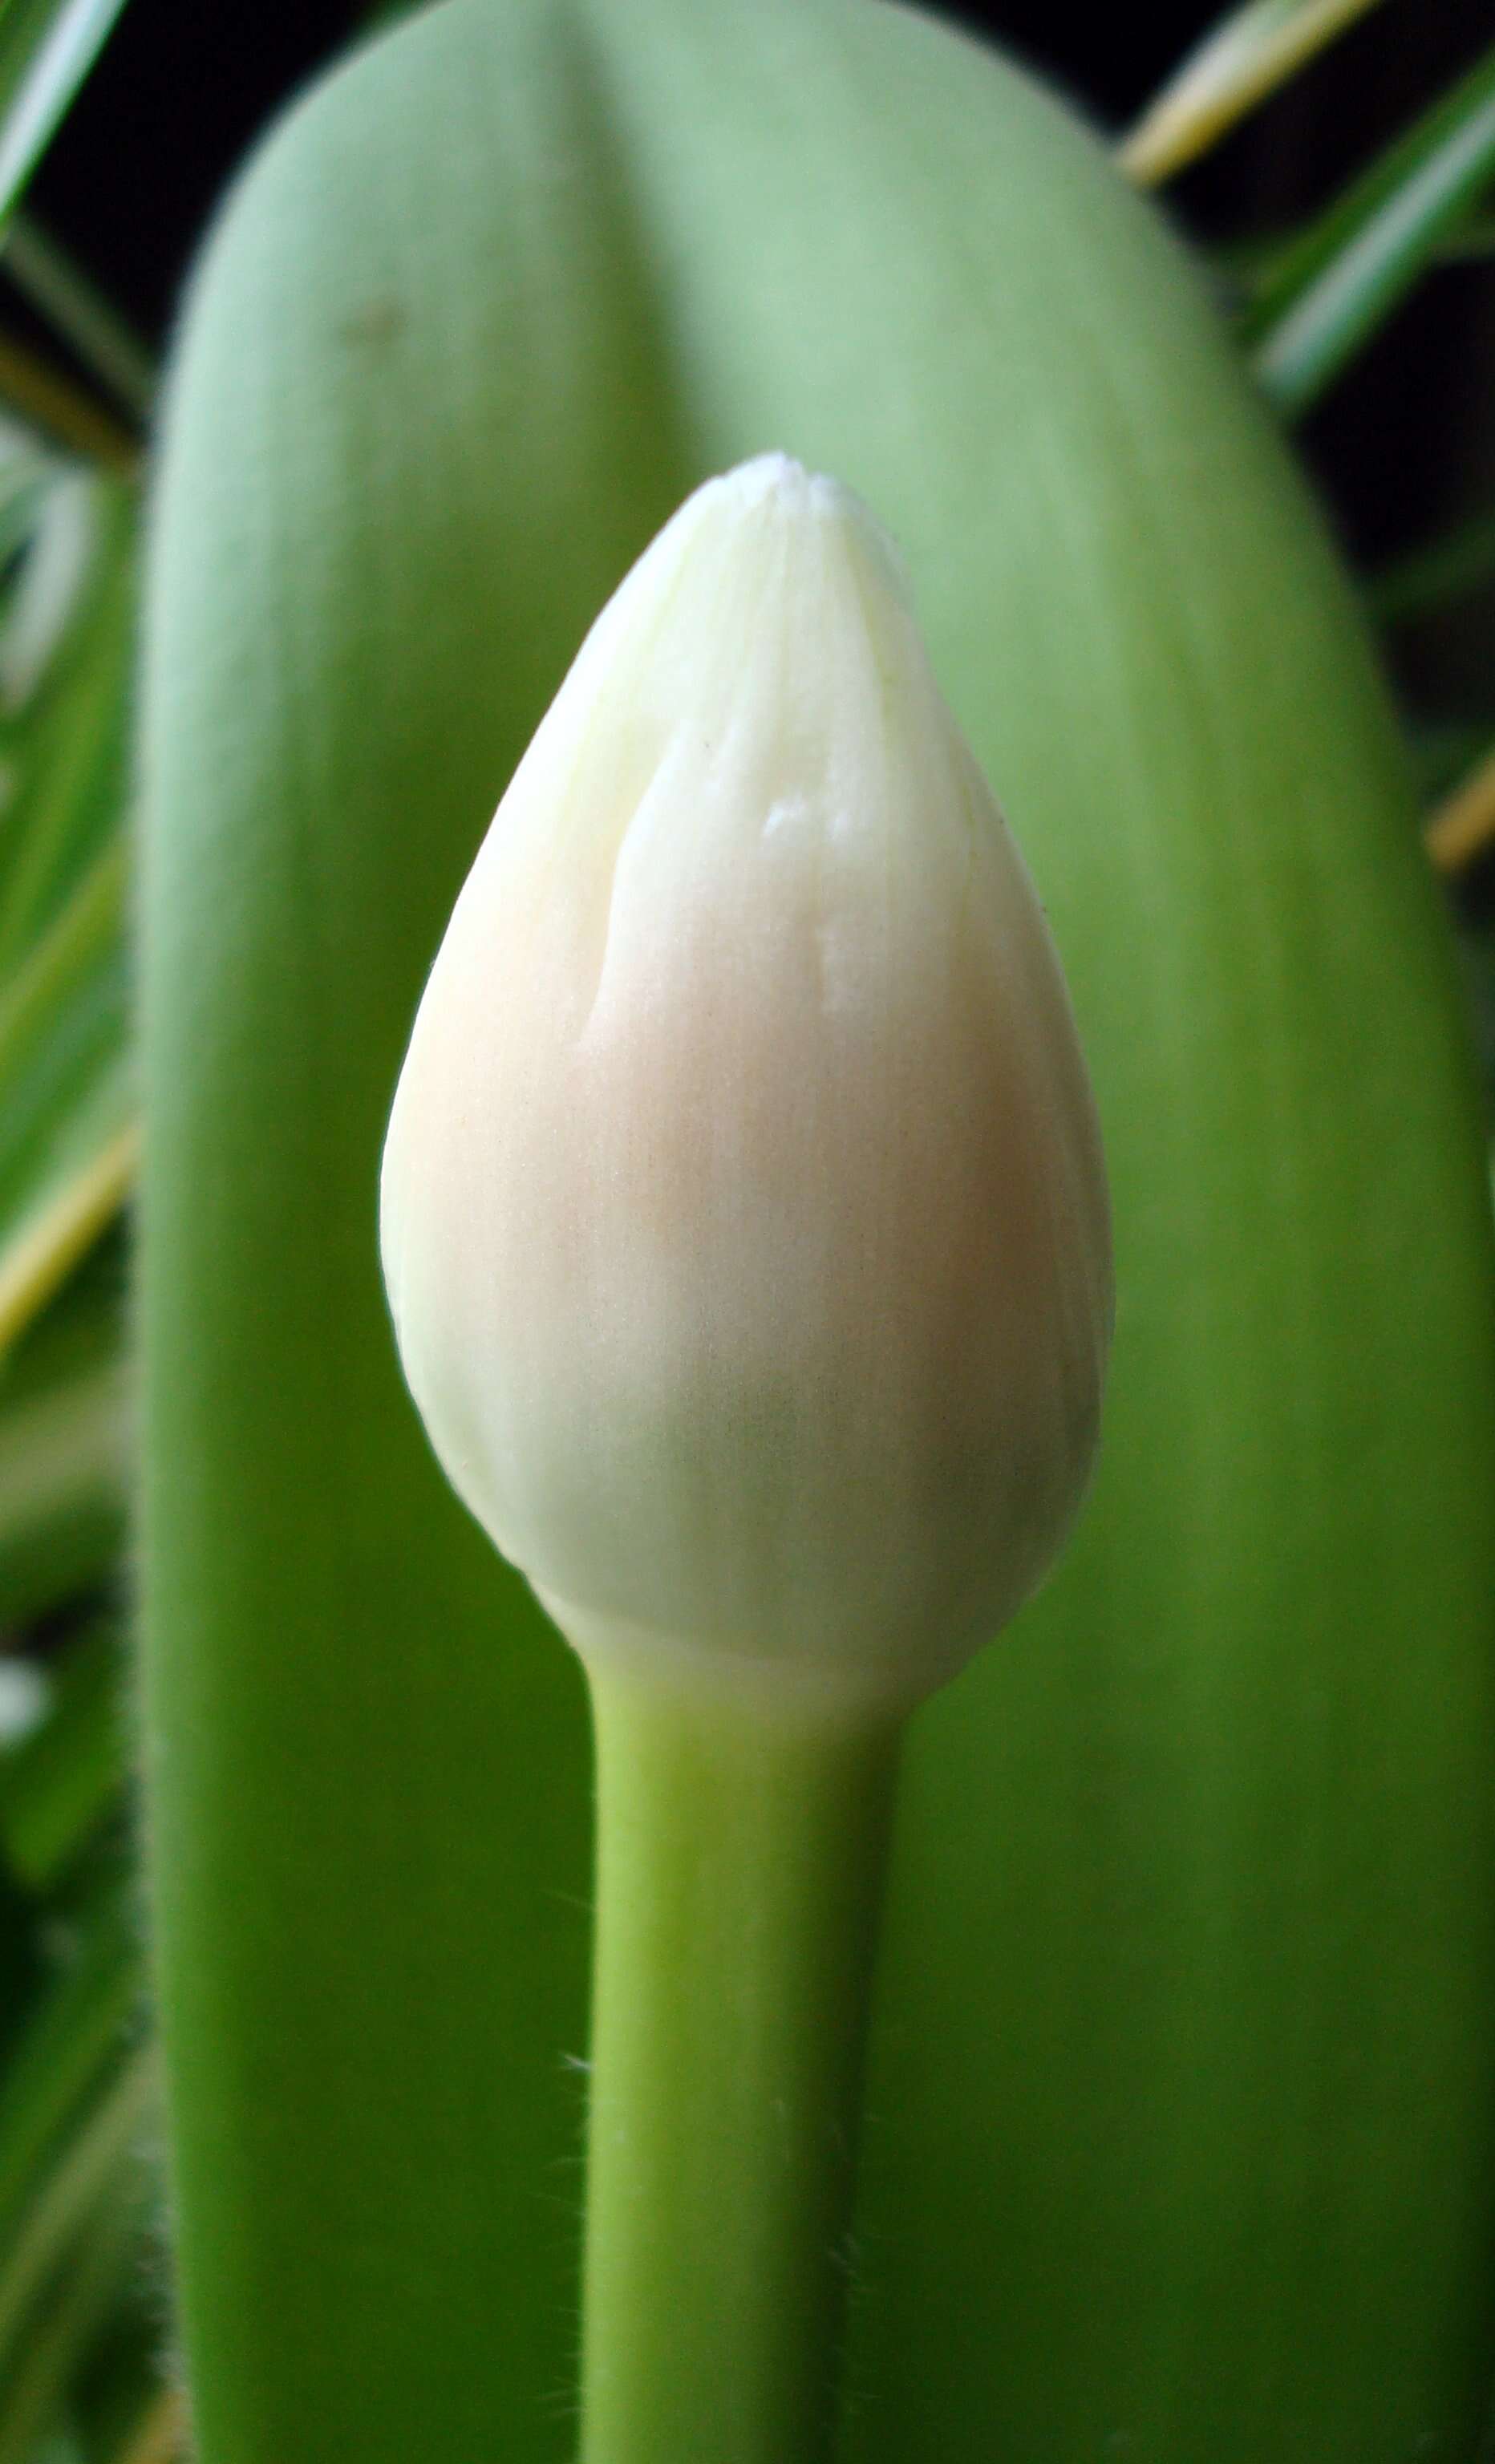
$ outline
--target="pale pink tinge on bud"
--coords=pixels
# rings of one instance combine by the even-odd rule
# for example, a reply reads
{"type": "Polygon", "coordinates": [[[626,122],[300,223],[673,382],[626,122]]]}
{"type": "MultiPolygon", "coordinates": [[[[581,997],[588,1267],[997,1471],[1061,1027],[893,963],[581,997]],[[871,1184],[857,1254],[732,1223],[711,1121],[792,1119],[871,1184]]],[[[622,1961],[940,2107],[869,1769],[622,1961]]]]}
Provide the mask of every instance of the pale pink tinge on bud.
{"type": "Polygon", "coordinates": [[[460,896],[421,1001],[388,1128],[381,1198],[385,1271],[406,1375],[451,1485],[583,1653],[667,1661],[689,1678],[835,1685],[869,1701],[911,1702],[943,1681],[1022,1603],[1063,1545],[1091,1469],[1111,1316],[1110,1217],[1095,1110],[1058,957],[1028,875],[931,671],[893,551],[856,496],[769,454],[700,488],[658,537],[600,616],[514,778],[460,896]]]}

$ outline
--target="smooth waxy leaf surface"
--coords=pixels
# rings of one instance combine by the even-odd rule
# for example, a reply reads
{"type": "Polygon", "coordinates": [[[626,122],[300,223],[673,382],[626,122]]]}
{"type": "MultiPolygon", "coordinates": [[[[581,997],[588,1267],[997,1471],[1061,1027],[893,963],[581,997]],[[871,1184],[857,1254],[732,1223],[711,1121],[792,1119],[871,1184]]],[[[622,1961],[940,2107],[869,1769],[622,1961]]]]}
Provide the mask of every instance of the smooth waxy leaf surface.
{"type": "Polygon", "coordinates": [[[1486,2389],[1495,1985],[1488,1487],[1495,1456],[1489,1219],[1460,1023],[1389,714],[1321,531],[1175,246],[1085,133],[1009,68],[904,13],[836,5],[452,5],[397,30],[294,114],[249,174],[194,292],[166,425],[147,639],[147,1742],[186,2332],[208,2464],[474,2464],[571,2453],[581,2101],[562,2061],[584,2044],[588,1764],[578,1678],[560,1643],[444,1489],[402,1390],[376,1274],[373,1192],[388,1101],[425,970],[496,799],[595,609],[664,517],[704,474],[776,445],[860,489],[903,544],[938,674],[1028,852],[1069,973],[1099,1096],[1115,1195],[1120,1308],[1104,1466],[1074,1554],[1005,1640],[918,1719],[902,1806],[873,2067],[846,2451],[859,2464],[1099,2455],[1369,2464],[1469,2448],[1486,2389]]]}

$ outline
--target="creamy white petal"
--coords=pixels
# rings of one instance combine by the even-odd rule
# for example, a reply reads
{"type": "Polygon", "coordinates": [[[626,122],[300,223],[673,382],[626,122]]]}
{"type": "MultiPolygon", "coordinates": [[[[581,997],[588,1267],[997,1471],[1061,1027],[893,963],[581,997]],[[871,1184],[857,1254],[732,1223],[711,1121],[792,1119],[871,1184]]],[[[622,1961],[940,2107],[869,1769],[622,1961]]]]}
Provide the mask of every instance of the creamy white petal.
{"type": "Polygon", "coordinates": [[[1088,1477],[1112,1310],[1108,1204],[1095,1112],[1056,953],[1024,867],[934,681],[891,547],[850,492],[770,454],[699,489],[645,554],[598,620],[513,780],[459,899],[420,1005],[390,1123],[381,1195],[385,1276],[407,1377],[452,1485],[584,1653],[662,1651],[682,1663],[912,1698],[940,1682],[1020,1605],[1060,1548],[1088,1477]]]}

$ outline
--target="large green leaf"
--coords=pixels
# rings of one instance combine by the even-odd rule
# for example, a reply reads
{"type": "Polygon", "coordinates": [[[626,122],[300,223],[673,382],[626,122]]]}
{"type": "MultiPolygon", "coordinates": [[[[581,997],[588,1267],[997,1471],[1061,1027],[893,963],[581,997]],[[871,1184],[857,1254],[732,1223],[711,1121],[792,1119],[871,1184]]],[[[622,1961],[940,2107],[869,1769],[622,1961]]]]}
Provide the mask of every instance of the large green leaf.
{"type": "Polygon", "coordinates": [[[380,42],[291,116],[236,196],[191,297],[167,419],[147,619],[146,1749],[185,2333],[205,2464],[535,2464],[570,2453],[584,1994],[588,1768],[580,1683],[565,1651],[441,1485],[399,1381],[374,1263],[374,1176],[390,1090],[425,968],[496,797],[595,608],[662,517],[705,471],[780,445],[858,485],[903,540],[940,674],[1028,849],[1068,965],[1098,1086],[1115,1186],[1121,1306],[1104,1466],[1077,1549],[1015,1631],[918,1720],[905,1783],[871,2083],[846,2455],[863,2464],[980,2464],[1132,2454],[1152,2464],[1373,2464],[1470,2453],[1488,2365],[1495,2188],[1495,1662],[1490,1655],[1495,1338],[1490,1228],[1462,1025],[1390,716],[1323,533],[1174,242],[1069,117],[1009,68],[912,16],[835,0],[450,0],[380,42]]]}

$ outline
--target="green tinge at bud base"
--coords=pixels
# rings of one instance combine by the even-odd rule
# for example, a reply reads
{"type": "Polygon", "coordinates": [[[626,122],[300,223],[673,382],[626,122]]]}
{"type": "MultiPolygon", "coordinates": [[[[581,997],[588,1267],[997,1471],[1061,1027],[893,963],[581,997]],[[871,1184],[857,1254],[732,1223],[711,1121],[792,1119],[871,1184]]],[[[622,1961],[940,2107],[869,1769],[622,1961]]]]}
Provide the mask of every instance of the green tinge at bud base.
{"type": "Polygon", "coordinates": [[[452,1485],[584,1653],[837,1684],[894,1702],[929,1692],[1015,1612],[1046,1570],[1072,1520],[1092,1459],[1111,1310],[1109,1214],[1096,1117],[1060,965],[1034,889],[934,677],[890,543],[853,495],[768,453],[698,489],[638,562],[599,619],[516,775],[461,895],[422,1001],[390,1122],[381,1194],[385,1277],[410,1387],[452,1485]]]}

